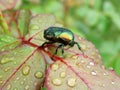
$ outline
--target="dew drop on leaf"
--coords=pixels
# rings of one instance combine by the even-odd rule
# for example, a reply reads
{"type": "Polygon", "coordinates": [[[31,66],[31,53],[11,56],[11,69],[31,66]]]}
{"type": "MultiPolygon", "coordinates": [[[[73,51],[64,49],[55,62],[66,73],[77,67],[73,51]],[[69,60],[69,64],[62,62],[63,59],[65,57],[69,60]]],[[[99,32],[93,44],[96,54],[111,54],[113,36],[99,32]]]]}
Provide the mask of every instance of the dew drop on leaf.
{"type": "Polygon", "coordinates": [[[58,70],[59,66],[58,64],[53,64],[52,67],[53,72],[54,71],[58,70]]]}
{"type": "Polygon", "coordinates": [[[111,84],[115,84],[114,80],[113,82],[112,80],[111,84]]]}
{"type": "Polygon", "coordinates": [[[22,74],[26,76],[27,75],[29,74],[30,70],[30,66],[29,65],[25,65],[27,66],[23,67],[22,72],[22,74]]]}
{"type": "Polygon", "coordinates": [[[34,75],[37,79],[41,79],[43,77],[43,73],[39,71],[37,71],[34,75]]]}
{"type": "Polygon", "coordinates": [[[90,69],[92,67],[90,65],[86,65],[88,66],[86,67],[90,69]]]}
{"type": "Polygon", "coordinates": [[[105,84],[100,83],[99,86],[101,87],[105,87],[105,84]]]}
{"type": "Polygon", "coordinates": [[[14,55],[18,54],[16,53],[18,52],[14,52],[14,55]]]}
{"type": "Polygon", "coordinates": [[[17,90],[19,89],[15,87],[13,90],[17,90]]]}
{"type": "Polygon", "coordinates": [[[52,83],[57,86],[61,85],[62,84],[62,80],[60,78],[56,78],[52,80],[52,83]]]}
{"type": "Polygon", "coordinates": [[[21,53],[25,51],[24,50],[20,50],[17,52],[21,53]]]}
{"type": "Polygon", "coordinates": [[[85,45],[81,45],[83,51],[86,51],[87,50],[87,46],[85,45]]]}
{"type": "Polygon", "coordinates": [[[18,63],[15,61],[12,63],[15,65],[18,63]]]}
{"type": "Polygon", "coordinates": [[[112,70],[113,70],[113,67],[110,67],[107,69],[112,70]]]}
{"type": "Polygon", "coordinates": [[[61,72],[60,75],[61,78],[65,78],[66,74],[66,72],[61,72]]]}
{"type": "Polygon", "coordinates": [[[76,85],[76,78],[69,78],[67,82],[68,86],[73,87],[76,85]]]}
{"type": "Polygon", "coordinates": [[[11,85],[10,84],[7,86],[7,90],[10,90],[11,89],[11,85]]]}
{"type": "Polygon", "coordinates": [[[89,64],[90,66],[94,66],[94,62],[90,62],[89,64]]]}
{"type": "Polygon", "coordinates": [[[39,85],[38,84],[35,80],[34,85],[35,86],[39,85]]]}
{"type": "Polygon", "coordinates": [[[31,25],[30,29],[33,30],[39,30],[41,28],[37,25],[31,25]]]}
{"type": "Polygon", "coordinates": [[[108,72],[104,72],[103,74],[104,76],[108,76],[110,74],[108,72]]]}
{"type": "Polygon", "coordinates": [[[24,83],[24,81],[21,81],[20,84],[23,85],[24,83]]]}
{"type": "Polygon", "coordinates": [[[0,79],[4,76],[0,75],[0,79]]]}
{"type": "Polygon", "coordinates": [[[2,52],[6,50],[4,49],[3,47],[1,50],[2,52]]]}
{"type": "Polygon", "coordinates": [[[25,88],[25,90],[29,90],[29,85],[26,85],[25,88]]]}
{"type": "Polygon", "coordinates": [[[4,81],[0,80],[0,84],[4,83],[2,82],[4,81]]]}
{"type": "Polygon", "coordinates": [[[12,61],[14,58],[10,57],[12,58],[3,58],[0,62],[0,64],[5,64],[12,61]]]}
{"type": "Polygon", "coordinates": [[[96,74],[97,76],[97,71],[92,71],[91,74],[95,76],[96,74]]]}
{"type": "Polygon", "coordinates": [[[9,68],[11,67],[7,67],[3,70],[6,72],[11,69],[9,68]]]}
{"type": "Polygon", "coordinates": [[[10,48],[8,49],[13,49],[14,47],[14,45],[12,45],[8,47],[10,48]]]}

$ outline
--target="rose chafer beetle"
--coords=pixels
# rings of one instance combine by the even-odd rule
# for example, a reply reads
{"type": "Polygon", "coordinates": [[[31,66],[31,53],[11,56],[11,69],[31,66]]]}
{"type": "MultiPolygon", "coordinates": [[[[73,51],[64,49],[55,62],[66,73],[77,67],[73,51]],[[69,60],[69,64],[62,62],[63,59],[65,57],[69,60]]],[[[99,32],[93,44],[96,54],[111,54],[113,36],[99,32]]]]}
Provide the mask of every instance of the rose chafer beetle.
{"type": "Polygon", "coordinates": [[[44,32],[44,37],[47,41],[48,39],[48,42],[44,42],[41,47],[42,47],[47,44],[60,43],[60,45],[58,45],[54,54],[57,54],[58,48],[62,48],[62,54],[64,54],[64,46],[69,45],[71,47],[72,47],[76,44],[80,51],[81,49],[81,48],[79,44],[75,41],[74,40],[74,36],[73,32],[72,32],[69,30],[65,28],[57,27],[51,27],[47,28],[44,32]]]}

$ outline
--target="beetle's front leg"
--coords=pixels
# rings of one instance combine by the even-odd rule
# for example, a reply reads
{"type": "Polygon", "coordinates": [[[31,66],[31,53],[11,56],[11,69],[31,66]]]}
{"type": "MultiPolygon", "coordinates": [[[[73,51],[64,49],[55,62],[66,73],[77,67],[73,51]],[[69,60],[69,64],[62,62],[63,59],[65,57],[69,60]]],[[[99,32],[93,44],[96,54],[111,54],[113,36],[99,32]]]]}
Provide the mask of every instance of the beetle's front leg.
{"type": "Polygon", "coordinates": [[[80,51],[81,49],[80,45],[76,42],[74,42],[77,46],[80,51]]]}
{"type": "Polygon", "coordinates": [[[84,53],[81,48],[79,44],[76,42],[74,42],[82,53],[84,54],[84,53]]]}

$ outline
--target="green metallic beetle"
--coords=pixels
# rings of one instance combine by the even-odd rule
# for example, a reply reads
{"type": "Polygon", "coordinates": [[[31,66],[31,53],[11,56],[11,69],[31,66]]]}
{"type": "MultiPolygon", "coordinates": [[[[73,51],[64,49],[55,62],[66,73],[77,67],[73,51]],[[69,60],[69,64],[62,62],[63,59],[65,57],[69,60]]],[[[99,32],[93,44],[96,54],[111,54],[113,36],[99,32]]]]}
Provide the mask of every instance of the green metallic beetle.
{"type": "Polygon", "coordinates": [[[60,43],[60,44],[56,49],[56,50],[54,54],[57,54],[58,48],[62,48],[62,54],[64,54],[64,46],[69,45],[71,47],[72,47],[76,44],[78,47],[80,51],[81,49],[80,45],[76,42],[74,40],[74,34],[69,30],[65,28],[57,27],[51,27],[47,28],[44,32],[44,37],[47,41],[48,39],[48,42],[43,43],[41,47],[45,47],[43,46],[47,44],[60,43]]]}

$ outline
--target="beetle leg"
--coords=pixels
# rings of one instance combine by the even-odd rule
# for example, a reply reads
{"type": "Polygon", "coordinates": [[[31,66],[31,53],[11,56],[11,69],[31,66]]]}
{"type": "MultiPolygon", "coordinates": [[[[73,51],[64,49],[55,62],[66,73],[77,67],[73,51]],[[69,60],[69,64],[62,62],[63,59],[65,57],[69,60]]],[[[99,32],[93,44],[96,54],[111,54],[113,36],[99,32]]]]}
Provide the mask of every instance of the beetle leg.
{"type": "Polygon", "coordinates": [[[62,56],[64,53],[64,44],[61,45],[62,49],[62,56]]]}
{"type": "Polygon", "coordinates": [[[84,53],[81,49],[80,45],[76,42],[73,43],[76,44],[80,51],[84,54],[84,53]]]}
{"type": "Polygon", "coordinates": [[[52,44],[56,42],[45,42],[40,46],[43,47],[47,44],[52,44]]]}
{"type": "Polygon", "coordinates": [[[58,48],[62,47],[62,56],[64,53],[64,44],[60,44],[56,49],[55,53],[53,54],[57,54],[58,48]]]}
{"type": "Polygon", "coordinates": [[[76,44],[79,50],[81,50],[81,49],[80,45],[76,42],[73,43],[76,44]]]}

